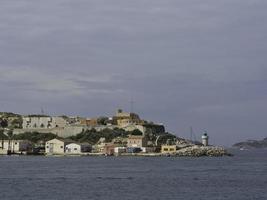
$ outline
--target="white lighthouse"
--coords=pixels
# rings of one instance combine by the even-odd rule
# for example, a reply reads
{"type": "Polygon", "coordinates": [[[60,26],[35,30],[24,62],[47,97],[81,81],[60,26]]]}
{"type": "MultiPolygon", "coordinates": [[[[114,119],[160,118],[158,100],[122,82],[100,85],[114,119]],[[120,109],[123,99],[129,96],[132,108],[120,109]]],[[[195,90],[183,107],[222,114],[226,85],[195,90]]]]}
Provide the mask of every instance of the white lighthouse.
{"type": "Polygon", "coordinates": [[[209,137],[207,133],[205,132],[202,136],[202,143],[204,146],[208,146],[209,144],[208,143],[209,137]]]}

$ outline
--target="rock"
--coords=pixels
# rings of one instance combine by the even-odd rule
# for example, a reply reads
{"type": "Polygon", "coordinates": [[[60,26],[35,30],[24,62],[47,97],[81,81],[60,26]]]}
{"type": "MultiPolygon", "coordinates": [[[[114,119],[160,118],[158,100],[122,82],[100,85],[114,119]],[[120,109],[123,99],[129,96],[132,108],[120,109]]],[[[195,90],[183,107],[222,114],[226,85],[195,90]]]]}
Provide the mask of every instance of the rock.
{"type": "Polygon", "coordinates": [[[195,146],[186,147],[178,150],[176,153],[177,156],[186,156],[193,157],[208,156],[212,156],[216,157],[221,156],[228,156],[232,155],[228,153],[225,149],[221,147],[211,146],[203,147],[205,146],[193,145],[195,146]]]}

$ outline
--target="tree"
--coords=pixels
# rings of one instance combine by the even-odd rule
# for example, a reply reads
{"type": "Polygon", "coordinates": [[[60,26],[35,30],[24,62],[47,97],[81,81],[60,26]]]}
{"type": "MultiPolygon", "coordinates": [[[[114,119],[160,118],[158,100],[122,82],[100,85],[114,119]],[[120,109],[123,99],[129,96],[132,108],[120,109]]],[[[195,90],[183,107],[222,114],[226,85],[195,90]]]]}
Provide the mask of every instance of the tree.
{"type": "Polygon", "coordinates": [[[51,140],[55,138],[57,138],[57,136],[55,134],[49,133],[30,132],[26,132],[21,134],[15,135],[13,137],[14,139],[21,140],[27,140],[31,142],[36,143],[40,142],[45,141],[45,142],[51,140]]]}
{"type": "Polygon", "coordinates": [[[138,129],[134,129],[136,130],[131,131],[131,135],[143,136],[142,135],[144,134],[138,129]]]}
{"type": "Polygon", "coordinates": [[[107,124],[109,120],[109,118],[104,116],[102,116],[97,119],[97,123],[101,125],[107,125],[107,124]]]}
{"type": "Polygon", "coordinates": [[[22,128],[22,124],[23,122],[22,118],[18,118],[11,121],[11,127],[14,128],[22,128]]]}
{"type": "Polygon", "coordinates": [[[8,120],[3,118],[0,118],[0,127],[4,128],[8,127],[8,120]]]}

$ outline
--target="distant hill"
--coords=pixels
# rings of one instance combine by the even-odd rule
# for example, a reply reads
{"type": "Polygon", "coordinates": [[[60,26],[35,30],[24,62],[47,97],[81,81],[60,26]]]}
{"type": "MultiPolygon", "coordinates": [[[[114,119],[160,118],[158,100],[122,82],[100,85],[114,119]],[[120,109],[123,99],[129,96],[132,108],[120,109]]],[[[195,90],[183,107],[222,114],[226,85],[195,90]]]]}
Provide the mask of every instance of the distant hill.
{"type": "Polygon", "coordinates": [[[233,147],[238,148],[250,149],[254,149],[267,148],[267,137],[262,140],[249,140],[247,141],[234,144],[233,147]]]}

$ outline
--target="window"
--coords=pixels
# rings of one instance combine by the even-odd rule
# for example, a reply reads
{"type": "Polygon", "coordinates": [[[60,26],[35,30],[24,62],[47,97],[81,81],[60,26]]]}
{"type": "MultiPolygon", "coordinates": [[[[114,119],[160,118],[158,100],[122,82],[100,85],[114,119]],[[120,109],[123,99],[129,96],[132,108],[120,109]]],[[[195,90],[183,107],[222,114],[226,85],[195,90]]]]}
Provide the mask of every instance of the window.
{"type": "Polygon", "coordinates": [[[59,147],[62,148],[63,148],[63,146],[59,147]]]}
{"type": "Polygon", "coordinates": [[[164,151],[168,151],[168,148],[164,148],[164,151]]]}
{"type": "Polygon", "coordinates": [[[74,150],[77,150],[77,148],[74,148],[74,150]]]}
{"type": "Polygon", "coordinates": [[[17,142],[15,142],[15,145],[17,145],[17,142]]]}
{"type": "Polygon", "coordinates": [[[46,147],[49,148],[49,146],[46,147]]]}
{"type": "Polygon", "coordinates": [[[172,148],[170,148],[170,151],[174,151],[174,149],[172,148]]]}

